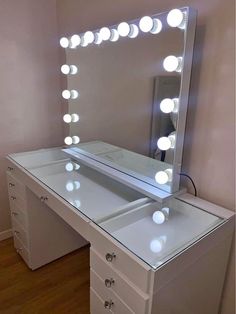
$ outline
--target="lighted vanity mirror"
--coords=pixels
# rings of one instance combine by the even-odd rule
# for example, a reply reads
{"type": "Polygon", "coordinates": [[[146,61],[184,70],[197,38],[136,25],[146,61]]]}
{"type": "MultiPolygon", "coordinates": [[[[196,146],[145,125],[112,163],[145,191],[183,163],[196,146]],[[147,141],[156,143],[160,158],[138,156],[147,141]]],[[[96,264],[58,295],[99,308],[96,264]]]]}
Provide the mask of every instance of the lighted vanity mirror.
{"type": "Polygon", "coordinates": [[[196,20],[196,13],[192,8],[185,7],[166,12],[99,29],[61,39],[60,43],[66,50],[66,64],[62,66],[61,70],[63,74],[67,75],[67,89],[62,92],[62,96],[69,101],[69,113],[64,116],[64,121],[70,125],[70,134],[65,140],[71,153],[79,153],[148,184],[170,193],[178,192],[179,184],[187,107],[196,20]]]}

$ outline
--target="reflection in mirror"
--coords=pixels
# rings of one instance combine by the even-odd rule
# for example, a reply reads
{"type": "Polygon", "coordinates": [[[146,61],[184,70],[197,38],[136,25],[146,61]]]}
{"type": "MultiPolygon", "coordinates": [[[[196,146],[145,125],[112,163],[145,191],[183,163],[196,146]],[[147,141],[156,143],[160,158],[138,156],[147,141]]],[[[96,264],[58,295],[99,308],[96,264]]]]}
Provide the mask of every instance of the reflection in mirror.
{"type": "Polygon", "coordinates": [[[191,67],[184,58],[186,49],[187,31],[190,22],[188,16],[189,8],[184,8],[180,10],[173,10],[169,13],[163,13],[129,22],[124,22],[111,27],[104,27],[94,32],[88,31],[81,35],[74,35],[69,38],[62,38],[60,43],[66,50],[66,64],[62,65],[61,72],[67,76],[67,90],[62,91],[62,96],[69,101],[69,112],[63,118],[64,122],[70,124],[70,134],[65,139],[65,145],[76,145],[75,151],[87,155],[148,183],[170,192],[178,191],[178,182],[173,186],[173,182],[181,168],[176,162],[182,154],[182,146],[186,109],[181,100],[184,91],[185,103],[189,92],[181,89],[184,85],[187,90],[189,82],[183,84],[183,76],[186,66],[191,67]],[[180,112],[184,117],[180,120],[180,112]]]}

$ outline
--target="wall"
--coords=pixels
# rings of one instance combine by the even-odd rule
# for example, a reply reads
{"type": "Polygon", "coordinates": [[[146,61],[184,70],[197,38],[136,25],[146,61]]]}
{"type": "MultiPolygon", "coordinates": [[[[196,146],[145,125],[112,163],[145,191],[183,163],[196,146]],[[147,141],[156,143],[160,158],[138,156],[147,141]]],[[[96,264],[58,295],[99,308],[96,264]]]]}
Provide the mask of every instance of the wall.
{"type": "MultiPolygon", "coordinates": [[[[195,57],[191,86],[191,96],[188,115],[187,132],[183,162],[183,169],[194,178],[199,192],[199,196],[234,211],[235,205],[234,193],[235,189],[233,170],[235,166],[234,147],[234,39],[234,1],[210,0],[206,1],[190,0],[185,1],[177,0],[135,0],[124,0],[116,1],[104,0],[98,1],[58,0],[58,11],[60,35],[69,35],[91,29],[95,29],[105,25],[112,25],[124,20],[130,20],[144,15],[166,10],[180,6],[189,5],[197,9],[199,14],[197,27],[195,57]]],[[[222,314],[234,314],[234,261],[232,252],[222,306],[222,314]]]]}
{"type": "Polygon", "coordinates": [[[9,204],[8,204],[5,174],[6,165],[4,159],[7,154],[14,152],[24,151],[53,146],[61,145],[63,140],[63,126],[61,122],[62,111],[60,99],[59,53],[57,31],[56,4],[55,0],[50,1],[44,0],[39,1],[35,0],[23,0],[19,1],[11,0],[0,0],[0,40],[1,44],[0,55],[0,135],[0,233],[10,228],[9,204]]]}

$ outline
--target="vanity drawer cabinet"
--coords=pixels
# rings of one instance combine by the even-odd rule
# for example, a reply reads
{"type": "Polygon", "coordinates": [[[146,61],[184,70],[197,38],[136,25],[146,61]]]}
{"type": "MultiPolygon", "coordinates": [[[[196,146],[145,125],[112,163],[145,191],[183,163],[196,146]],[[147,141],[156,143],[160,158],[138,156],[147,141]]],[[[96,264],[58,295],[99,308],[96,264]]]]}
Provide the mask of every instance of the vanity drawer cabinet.
{"type": "Polygon", "coordinates": [[[143,293],[134,286],[126,279],[122,277],[122,274],[120,274],[116,271],[109,265],[107,265],[97,253],[90,247],[90,266],[99,276],[103,280],[103,284],[107,289],[111,289],[113,291],[133,310],[136,314],[147,313],[149,298],[147,294],[143,293]]]}
{"type": "Polygon", "coordinates": [[[25,185],[23,184],[18,180],[17,180],[15,176],[9,172],[8,171],[7,176],[8,188],[9,194],[18,195],[22,197],[23,198],[25,198],[25,185]]]}
{"type": "Polygon", "coordinates": [[[29,246],[29,241],[27,232],[24,230],[16,220],[15,218],[12,218],[12,229],[14,238],[16,235],[18,239],[19,238],[26,248],[30,247],[29,246]]]}
{"type": "Polygon", "coordinates": [[[151,273],[151,268],[145,263],[140,260],[134,255],[130,253],[127,249],[93,223],[90,223],[90,239],[91,245],[94,249],[102,258],[105,263],[110,266],[115,270],[123,274],[135,285],[144,292],[147,293],[149,292],[149,285],[151,273]]]}
{"type": "Polygon", "coordinates": [[[12,220],[15,219],[23,228],[27,230],[28,225],[27,220],[27,213],[23,210],[22,210],[15,205],[14,204],[14,208],[11,208],[11,214],[12,220]]]}
{"type": "Polygon", "coordinates": [[[109,312],[110,311],[114,313],[121,314],[131,314],[131,313],[135,314],[116,294],[116,293],[111,290],[106,288],[104,285],[104,283],[100,277],[92,270],[90,272],[90,284],[92,288],[100,297],[103,301],[103,313],[109,312]]]}
{"type": "Polygon", "coordinates": [[[20,240],[17,236],[14,236],[14,246],[18,254],[20,254],[23,259],[26,263],[28,265],[30,265],[30,260],[29,253],[28,251],[20,240]]]}

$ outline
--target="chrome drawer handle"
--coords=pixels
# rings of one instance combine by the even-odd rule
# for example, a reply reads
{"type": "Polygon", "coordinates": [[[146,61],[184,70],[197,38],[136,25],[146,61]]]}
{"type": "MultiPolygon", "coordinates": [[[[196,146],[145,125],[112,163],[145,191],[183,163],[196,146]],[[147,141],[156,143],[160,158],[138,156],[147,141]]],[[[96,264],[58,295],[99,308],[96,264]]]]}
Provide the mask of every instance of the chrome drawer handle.
{"type": "Polygon", "coordinates": [[[13,200],[16,200],[16,197],[15,196],[11,196],[12,201],[13,200]]]}
{"type": "Polygon", "coordinates": [[[8,166],[8,170],[11,171],[15,170],[14,169],[13,167],[8,166]]]}
{"type": "Polygon", "coordinates": [[[19,214],[16,212],[12,212],[13,217],[14,216],[17,216],[19,214]]]}
{"type": "Polygon", "coordinates": [[[41,202],[44,202],[48,200],[48,197],[41,196],[40,198],[41,202]]]}
{"type": "Polygon", "coordinates": [[[105,301],[104,304],[104,308],[109,309],[111,309],[114,304],[112,300],[108,300],[110,301],[105,301]]]}
{"type": "Polygon", "coordinates": [[[22,248],[18,248],[16,249],[17,253],[20,253],[23,249],[22,248]]]}
{"type": "Polygon", "coordinates": [[[115,257],[116,259],[116,255],[113,251],[113,253],[107,253],[105,257],[107,258],[105,259],[109,262],[112,262],[115,257]]]}
{"type": "Polygon", "coordinates": [[[15,187],[15,184],[11,183],[9,183],[9,187],[15,187]]]}
{"type": "Polygon", "coordinates": [[[115,282],[113,278],[109,278],[111,279],[105,279],[105,285],[108,289],[109,288],[113,285],[114,285],[115,282]]]}

